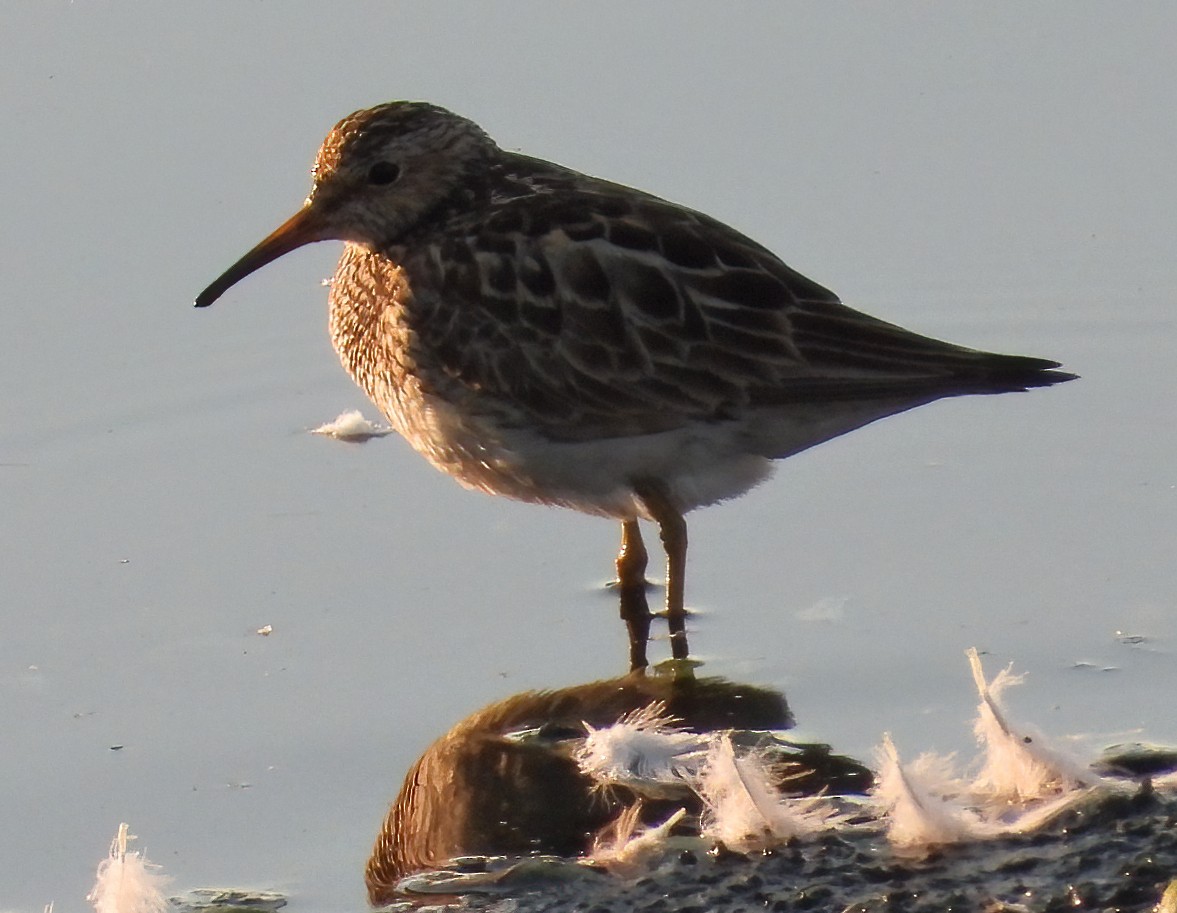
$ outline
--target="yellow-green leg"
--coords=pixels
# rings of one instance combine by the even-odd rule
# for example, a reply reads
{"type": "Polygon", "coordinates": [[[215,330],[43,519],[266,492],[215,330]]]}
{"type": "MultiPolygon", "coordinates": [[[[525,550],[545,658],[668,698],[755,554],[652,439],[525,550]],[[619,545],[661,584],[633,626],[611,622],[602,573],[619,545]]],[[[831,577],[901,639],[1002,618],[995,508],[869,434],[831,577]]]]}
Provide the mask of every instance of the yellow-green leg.
{"type": "Polygon", "coordinates": [[[636,519],[623,521],[621,546],[616,562],[620,600],[620,614],[627,628],[629,639],[630,666],[631,672],[647,667],[647,647],[651,617],[646,596],[647,581],[645,575],[648,557],[636,519]]]}
{"type": "Polygon", "coordinates": [[[635,492],[652,519],[658,524],[661,538],[667,558],[666,612],[672,656],[676,660],[686,660],[689,654],[685,622],[684,593],[687,544],[687,530],[684,517],[672,503],[665,488],[661,483],[651,482],[634,485],[635,492]]]}

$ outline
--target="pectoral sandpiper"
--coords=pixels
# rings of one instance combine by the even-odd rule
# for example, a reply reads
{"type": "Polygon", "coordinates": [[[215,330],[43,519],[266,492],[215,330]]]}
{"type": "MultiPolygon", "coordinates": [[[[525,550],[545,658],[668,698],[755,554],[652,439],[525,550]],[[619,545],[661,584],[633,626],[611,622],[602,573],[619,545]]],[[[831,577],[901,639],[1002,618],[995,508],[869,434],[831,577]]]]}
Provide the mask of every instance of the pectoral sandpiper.
{"type": "Polygon", "coordinates": [[[299,211],[221,275],[195,301],[204,308],[247,274],[304,244],[331,239],[347,242],[330,290],[330,333],[345,367],[400,433],[430,462],[469,488],[621,519],[623,541],[616,564],[633,668],[645,667],[649,622],[640,517],[657,523],[667,556],[666,610],[674,659],[688,657],[683,601],[687,511],[740,495],[769,475],[773,462],[889,415],[945,397],[1018,391],[1072,379],[1049,360],[976,351],[927,338],[847,308],[834,294],[794,271],[765,248],[714,218],[639,191],[500,148],[475,123],[428,103],[394,102],[351,114],[328,133],[314,164],[312,191],[299,211]]]}

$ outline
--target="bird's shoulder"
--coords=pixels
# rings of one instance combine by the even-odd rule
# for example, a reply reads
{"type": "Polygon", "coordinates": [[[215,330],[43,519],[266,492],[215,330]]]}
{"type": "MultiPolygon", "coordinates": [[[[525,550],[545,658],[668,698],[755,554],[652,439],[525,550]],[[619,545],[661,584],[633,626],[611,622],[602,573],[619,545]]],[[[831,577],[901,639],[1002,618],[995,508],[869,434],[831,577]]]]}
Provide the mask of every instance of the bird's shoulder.
{"type": "Polygon", "coordinates": [[[774,253],[728,225],[701,212],[636,189],[521,155],[505,154],[472,205],[454,211],[390,253],[407,267],[417,295],[429,299],[435,306],[536,328],[577,345],[629,342],[631,351],[648,336],[655,349],[668,340],[675,346],[674,358],[684,357],[683,346],[745,344],[749,352],[769,350],[781,357],[797,357],[789,345],[788,314],[807,304],[839,307],[838,296],[784,264],[774,253]]]}
{"type": "Polygon", "coordinates": [[[695,289],[701,297],[715,295],[736,306],[746,305],[761,309],[780,308],[799,300],[838,301],[833,293],[787,266],[773,252],[722,221],[691,208],[630,187],[527,156],[505,153],[489,176],[478,205],[454,214],[434,237],[452,248],[465,244],[475,256],[523,259],[540,255],[569,272],[570,281],[596,279],[582,273],[599,265],[610,280],[656,268],[677,287],[695,289]]]}
{"type": "Polygon", "coordinates": [[[480,196],[480,203],[456,212],[389,255],[404,267],[414,296],[410,314],[415,340],[428,351],[440,385],[452,384],[453,397],[469,389],[486,409],[498,397],[521,407],[529,422],[562,435],[612,436],[675,427],[695,416],[718,416],[749,401],[750,385],[771,383],[799,361],[785,313],[802,298],[837,302],[833,294],[790,270],[766,249],[714,218],[643,192],[521,156],[513,156],[480,196]]]}

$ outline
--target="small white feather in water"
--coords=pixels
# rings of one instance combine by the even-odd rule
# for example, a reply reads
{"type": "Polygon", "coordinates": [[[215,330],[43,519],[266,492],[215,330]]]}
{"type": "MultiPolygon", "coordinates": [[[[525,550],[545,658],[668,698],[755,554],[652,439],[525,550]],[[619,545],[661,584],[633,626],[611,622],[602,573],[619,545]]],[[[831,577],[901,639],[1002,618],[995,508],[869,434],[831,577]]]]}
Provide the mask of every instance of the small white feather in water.
{"type": "Polygon", "coordinates": [[[597,729],[586,723],[587,736],[573,755],[582,772],[602,787],[625,786],[645,795],[660,796],[685,789],[684,779],[700,761],[707,741],[697,734],[684,731],[675,725],[680,721],[667,714],[664,702],[656,702],[626,714],[614,725],[597,729]]]}
{"type": "Polygon", "coordinates": [[[349,442],[362,442],[372,438],[385,436],[391,433],[391,428],[365,419],[360,411],[356,410],[343,412],[334,420],[311,430],[312,434],[318,434],[349,442]]]}
{"type": "Polygon", "coordinates": [[[887,812],[887,838],[897,851],[921,855],[933,846],[971,840],[992,835],[993,831],[974,810],[967,807],[959,800],[960,784],[951,771],[951,759],[929,754],[922,755],[907,768],[903,765],[889,733],[885,733],[877,756],[880,768],[878,780],[872,792],[876,800],[887,812]]]}
{"type": "Polygon", "coordinates": [[[971,788],[976,796],[989,800],[1021,803],[1054,797],[1092,783],[1095,778],[1079,764],[1049,747],[1040,733],[1027,727],[1012,725],[1000,700],[1005,688],[1022,682],[1025,676],[1012,674],[1012,664],[1000,672],[991,683],[986,681],[976,648],[969,648],[966,652],[974,680],[981,700],[974,731],[985,752],[984,763],[971,788]]]}
{"type": "Polygon", "coordinates": [[[122,823],[112,843],[108,857],[98,865],[96,884],[87,898],[93,905],[96,913],[163,913],[168,907],[168,902],[162,890],[169,879],[161,873],[160,867],[148,862],[142,853],[127,850],[127,842],[135,837],[128,834],[128,825],[122,823]]]}
{"type": "Polygon", "coordinates": [[[671,829],[685,816],[687,810],[680,808],[661,824],[653,828],[640,823],[642,801],[638,800],[623,811],[595,837],[589,857],[590,861],[602,865],[619,874],[630,874],[642,867],[652,855],[664,852],[671,829]]]}
{"type": "Polygon", "coordinates": [[[761,849],[792,838],[807,836],[829,828],[839,816],[823,797],[794,799],[783,796],[775,785],[776,776],[771,763],[762,753],[750,751],[738,756],[728,734],[722,733],[712,739],[705,761],[692,785],[705,804],[701,830],[703,836],[720,841],[731,848],[746,851],[761,849]]]}

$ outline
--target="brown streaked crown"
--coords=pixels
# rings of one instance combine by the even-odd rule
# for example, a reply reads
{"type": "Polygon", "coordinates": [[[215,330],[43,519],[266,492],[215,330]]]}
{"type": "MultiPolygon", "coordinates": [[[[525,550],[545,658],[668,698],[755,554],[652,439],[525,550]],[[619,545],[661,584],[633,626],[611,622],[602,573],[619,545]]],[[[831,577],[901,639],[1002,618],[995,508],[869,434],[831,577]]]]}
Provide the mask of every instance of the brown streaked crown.
{"type": "Polygon", "coordinates": [[[474,123],[437,106],[415,102],[394,102],[355,112],[339,122],[324,139],[312,171],[314,185],[306,203],[321,211],[333,237],[379,248],[394,242],[400,235],[455,195],[461,195],[489,166],[499,151],[493,140],[474,123]]]}

